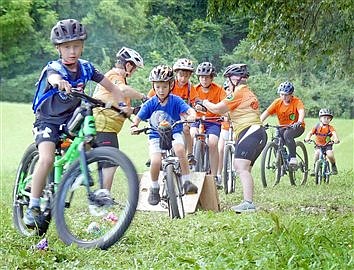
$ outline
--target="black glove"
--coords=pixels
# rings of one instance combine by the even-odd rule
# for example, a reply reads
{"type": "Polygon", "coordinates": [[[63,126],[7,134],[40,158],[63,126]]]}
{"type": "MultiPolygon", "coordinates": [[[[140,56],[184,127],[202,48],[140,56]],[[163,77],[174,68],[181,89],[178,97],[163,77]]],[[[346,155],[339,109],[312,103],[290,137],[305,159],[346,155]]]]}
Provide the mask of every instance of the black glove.
{"type": "Polygon", "coordinates": [[[294,127],[295,129],[301,126],[302,124],[302,122],[298,122],[300,121],[296,122],[291,125],[293,129],[294,127]]]}

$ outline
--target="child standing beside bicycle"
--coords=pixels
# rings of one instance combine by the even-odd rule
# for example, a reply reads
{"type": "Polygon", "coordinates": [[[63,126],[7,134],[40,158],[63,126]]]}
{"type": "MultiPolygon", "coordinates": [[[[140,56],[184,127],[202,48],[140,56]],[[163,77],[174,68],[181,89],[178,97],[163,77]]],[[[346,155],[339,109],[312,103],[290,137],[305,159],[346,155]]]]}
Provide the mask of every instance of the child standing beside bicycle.
{"type": "MultiPolygon", "coordinates": [[[[325,147],[326,154],[331,163],[332,169],[332,174],[334,175],[338,174],[337,168],[333,151],[333,145],[327,143],[333,140],[333,143],[340,143],[335,129],[330,123],[334,117],[333,112],[329,109],[324,108],[319,111],[319,123],[316,124],[306,136],[304,140],[305,142],[309,142],[312,136],[315,135],[315,141],[316,145],[314,155],[314,165],[319,158],[320,150],[321,152],[321,147],[325,147]]],[[[315,176],[314,169],[310,175],[315,176]]]]}
{"type": "Polygon", "coordinates": [[[40,203],[40,198],[48,175],[53,166],[55,149],[60,136],[60,126],[67,123],[72,116],[75,110],[82,103],[79,98],[72,97],[66,94],[71,92],[72,87],[84,89],[87,82],[91,80],[100,84],[111,92],[115,103],[124,102],[124,96],[120,88],[114,84],[96,69],[90,62],[80,59],[83,51],[84,41],[87,37],[87,33],[85,27],[78,21],[74,19],[67,19],[56,22],[58,23],[51,29],[51,41],[57,49],[60,60],[49,62],[42,72],[39,82],[33,106],[36,116],[33,132],[36,144],[38,148],[39,158],[33,176],[29,206],[23,218],[24,223],[29,227],[35,228],[40,225],[41,218],[40,203]]]}
{"type": "MultiPolygon", "coordinates": [[[[170,124],[181,119],[183,117],[191,121],[195,121],[196,115],[194,110],[178,96],[171,94],[174,84],[174,75],[171,67],[164,65],[159,65],[152,69],[149,78],[156,95],[145,102],[136,116],[131,127],[131,132],[134,136],[138,130],[138,126],[140,122],[150,119],[150,124],[154,126],[164,120],[168,121],[170,124]]],[[[149,153],[151,162],[150,166],[151,186],[149,190],[148,201],[149,205],[156,205],[161,201],[160,192],[160,187],[158,181],[161,165],[161,158],[160,137],[157,131],[152,131],[149,135],[149,153]]],[[[183,127],[180,124],[173,129],[173,139],[172,143],[173,149],[180,162],[182,175],[182,184],[185,193],[197,193],[198,189],[190,180],[190,174],[188,161],[185,150],[183,135],[183,127]]]]}
{"type": "Polygon", "coordinates": [[[305,114],[304,105],[302,101],[297,97],[293,95],[294,89],[294,85],[290,82],[287,81],[280,84],[277,91],[280,97],[274,100],[272,104],[261,114],[261,121],[263,122],[268,116],[276,114],[278,119],[279,125],[289,126],[281,130],[280,132],[283,132],[285,143],[289,151],[289,165],[295,167],[297,166],[296,150],[296,146],[295,139],[303,134],[305,129],[305,125],[304,120],[305,114]]]}

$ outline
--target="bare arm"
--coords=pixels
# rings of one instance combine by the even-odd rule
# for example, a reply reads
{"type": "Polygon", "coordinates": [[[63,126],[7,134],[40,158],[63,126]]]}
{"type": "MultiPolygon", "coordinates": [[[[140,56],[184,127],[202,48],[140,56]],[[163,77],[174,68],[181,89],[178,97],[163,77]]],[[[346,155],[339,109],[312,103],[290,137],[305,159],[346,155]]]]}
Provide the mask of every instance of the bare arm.
{"type": "Polygon", "coordinates": [[[338,143],[341,141],[339,139],[336,131],[333,131],[332,134],[332,140],[335,142],[333,143],[338,143]]]}
{"type": "Polygon", "coordinates": [[[139,92],[132,87],[128,85],[119,85],[120,88],[123,93],[124,97],[128,97],[134,99],[141,99],[145,98],[145,96],[144,94],[139,92]]]}
{"type": "Polygon", "coordinates": [[[184,112],[181,116],[187,120],[190,121],[195,121],[196,117],[196,113],[194,109],[193,108],[189,108],[185,114],[184,112]]]}
{"type": "Polygon", "coordinates": [[[260,119],[262,122],[270,115],[266,109],[262,114],[261,113],[260,119]]]}
{"type": "Polygon", "coordinates": [[[298,109],[299,114],[298,121],[299,122],[303,123],[304,121],[305,114],[305,110],[304,109],[300,109],[299,111],[298,109]]]}
{"type": "Polygon", "coordinates": [[[229,111],[229,109],[225,102],[221,101],[219,103],[215,104],[207,100],[204,100],[203,102],[203,106],[204,106],[211,112],[216,114],[220,114],[220,115],[224,114],[229,111]]]}
{"type": "Polygon", "coordinates": [[[57,74],[52,74],[48,76],[48,80],[49,84],[50,84],[54,87],[56,87],[57,86],[59,90],[64,90],[68,93],[72,92],[71,91],[71,87],[72,87],[69,82],[63,79],[61,75],[57,74]]]}
{"type": "Polygon", "coordinates": [[[114,84],[106,77],[104,77],[102,81],[99,84],[103,86],[106,89],[112,93],[114,99],[117,103],[124,102],[124,96],[122,91],[120,87],[120,86],[114,84]]]}

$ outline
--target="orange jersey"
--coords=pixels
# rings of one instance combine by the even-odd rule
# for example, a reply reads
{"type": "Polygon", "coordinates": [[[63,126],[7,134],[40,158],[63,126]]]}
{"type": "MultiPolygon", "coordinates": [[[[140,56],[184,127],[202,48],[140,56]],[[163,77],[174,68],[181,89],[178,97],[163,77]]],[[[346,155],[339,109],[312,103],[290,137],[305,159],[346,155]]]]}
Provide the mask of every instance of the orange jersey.
{"type": "MultiPolygon", "coordinates": [[[[276,114],[280,125],[290,125],[298,121],[299,114],[298,112],[300,109],[304,109],[304,105],[302,101],[298,98],[294,96],[293,96],[289,105],[285,105],[283,101],[279,98],[275,99],[271,105],[267,108],[267,112],[271,115],[272,115],[276,114]]],[[[303,122],[302,124],[303,128],[305,125],[303,122]]]]}
{"type": "MultiPolygon", "coordinates": [[[[226,93],[224,89],[220,86],[215,83],[211,83],[210,87],[208,92],[204,92],[201,85],[199,83],[196,87],[196,89],[198,96],[198,98],[202,100],[207,100],[215,104],[216,104],[225,99],[226,97],[226,93]]],[[[221,116],[208,111],[205,114],[201,112],[197,112],[197,117],[203,117],[201,116],[210,117],[216,117],[221,116]]]]}
{"type": "MultiPolygon", "coordinates": [[[[181,87],[180,88],[177,81],[175,81],[175,84],[173,89],[171,93],[180,97],[188,104],[193,104],[198,96],[197,92],[195,87],[189,83],[186,84],[181,87]]],[[[155,95],[155,93],[154,89],[152,89],[148,92],[147,97],[150,98],[155,95]]]]}
{"type": "Polygon", "coordinates": [[[259,103],[257,98],[255,94],[249,89],[247,85],[240,85],[235,88],[233,95],[228,97],[223,101],[229,109],[229,113],[234,129],[234,133],[236,139],[240,133],[246,128],[252,125],[261,125],[259,107],[259,103]]]}
{"type": "Polygon", "coordinates": [[[335,132],[335,128],[333,126],[329,125],[324,125],[320,123],[317,124],[317,125],[313,127],[310,133],[312,134],[310,135],[314,135],[316,136],[315,141],[317,145],[325,145],[331,138],[333,134],[331,133],[335,132]]]}

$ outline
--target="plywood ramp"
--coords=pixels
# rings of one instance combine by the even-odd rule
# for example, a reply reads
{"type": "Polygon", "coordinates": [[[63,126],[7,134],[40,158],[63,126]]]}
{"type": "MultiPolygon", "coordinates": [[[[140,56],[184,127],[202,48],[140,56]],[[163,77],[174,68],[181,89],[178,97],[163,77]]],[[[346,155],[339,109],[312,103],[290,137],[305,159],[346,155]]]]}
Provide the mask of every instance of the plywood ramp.
{"type": "MultiPolygon", "coordinates": [[[[205,210],[220,211],[220,206],[217,189],[216,188],[213,177],[204,175],[206,173],[196,172],[191,172],[191,180],[198,188],[198,194],[191,194],[183,196],[183,202],[184,208],[186,213],[194,213],[198,207],[205,210]]],[[[153,211],[168,212],[168,208],[163,207],[161,203],[155,206],[150,205],[147,200],[150,186],[151,185],[150,174],[148,171],[140,175],[139,199],[137,210],[144,211],[153,211]]],[[[161,171],[159,181],[161,187],[162,185],[162,173],[161,171]]]]}

